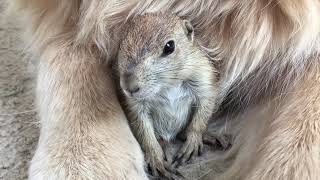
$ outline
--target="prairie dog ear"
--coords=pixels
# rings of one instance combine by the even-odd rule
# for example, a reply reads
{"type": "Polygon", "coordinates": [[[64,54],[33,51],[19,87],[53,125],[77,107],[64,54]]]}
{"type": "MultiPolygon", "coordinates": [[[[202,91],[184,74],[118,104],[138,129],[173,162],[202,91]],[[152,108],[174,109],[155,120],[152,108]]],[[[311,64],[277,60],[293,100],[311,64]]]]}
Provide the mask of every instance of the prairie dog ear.
{"type": "Polygon", "coordinates": [[[190,21],[186,20],[184,20],[183,19],[182,24],[184,31],[190,41],[191,40],[193,43],[194,33],[194,29],[190,21]]]}

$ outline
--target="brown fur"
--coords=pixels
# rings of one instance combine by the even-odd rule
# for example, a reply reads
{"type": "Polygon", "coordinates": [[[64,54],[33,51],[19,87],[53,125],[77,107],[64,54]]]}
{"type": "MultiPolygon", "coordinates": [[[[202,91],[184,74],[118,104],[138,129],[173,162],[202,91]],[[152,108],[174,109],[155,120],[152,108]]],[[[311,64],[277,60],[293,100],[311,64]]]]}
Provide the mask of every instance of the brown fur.
{"type": "MultiPolygon", "coordinates": [[[[41,62],[50,65],[47,69],[41,70],[45,66],[40,66],[40,71],[45,71],[45,76],[41,76],[38,86],[47,93],[39,91],[38,97],[41,102],[40,106],[42,113],[41,119],[42,129],[38,150],[31,167],[41,164],[37,169],[31,168],[31,178],[37,174],[63,177],[72,174],[76,177],[91,177],[90,173],[78,167],[89,167],[98,173],[109,172],[112,177],[120,179],[119,172],[125,170],[127,166],[121,166],[112,171],[107,171],[112,165],[102,159],[95,157],[109,157],[117,161],[115,149],[111,150],[105,147],[116,142],[112,138],[107,141],[92,139],[95,143],[87,146],[78,132],[83,132],[77,123],[84,125],[97,137],[118,135],[121,139],[126,137],[134,139],[127,128],[120,128],[115,132],[113,126],[120,122],[126,127],[125,119],[118,105],[111,81],[104,81],[96,74],[101,66],[97,62],[113,57],[118,39],[117,33],[126,18],[146,12],[159,11],[173,13],[188,19],[194,24],[196,35],[201,40],[203,48],[215,59],[221,61],[221,81],[224,91],[220,96],[225,112],[233,113],[235,108],[242,107],[241,115],[248,115],[243,120],[237,116],[232,120],[239,129],[233,131],[236,143],[227,155],[231,157],[222,161],[227,169],[219,178],[227,179],[319,179],[319,148],[320,144],[319,125],[319,85],[318,81],[320,16],[319,0],[256,0],[240,1],[226,0],[220,1],[208,0],[175,0],[166,2],[159,0],[96,0],[88,1],[72,0],[68,1],[28,0],[14,0],[19,8],[25,12],[30,33],[31,50],[37,55],[41,54],[41,62]],[[91,161],[80,162],[89,153],[68,153],[60,156],[59,150],[77,141],[77,150],[68,152],[85,152],[90,150],[98,165],[91,165],[91,161]],[[262,119],[255,116],[259,111],[247,113],[255,103],[261,110],[268,109],[270,103],[277,107],[262,119]],[[68,134],[56,133],[51,136],[52,130],[66,129],[66,121],[72,127],[68,134]],[[106,123],[105,130],[94,131],[99,117],[106,123]],[[97,98],[101,91],[109,91],[108,96],[97,98]],[[97,142],[104,142],[103,150],[97,150],[97,142]],[[90,58],[89,69],[80,66],[90,58]],[[39,154],[41,147],[46,150],[40,159],[39,154]],[[66,138],[62,144],[54,139],[66,138]],[[78,116],[82,112],[88,112],[88,115],[78,116]],[[70,161],[62,161],[57,157],[62,157],[70,161]],[[78,80],[75,85],[72,80],[78,80]],[[44,86],[47,82],[51,86],[44,86]],[[97,105],[90,106],[86,103],[97,105]]],[[[121,150],[120,155],[133,153],[141,156],[139,150],[133,151],[121,150]]],[[[219,174],[213,173],[207,176],[211,178],[219,174]]],[[[121,156],[124,161],[131,156],[121,156]]],[[[138,148],[137,142],[131,147],[138,148]]]]}

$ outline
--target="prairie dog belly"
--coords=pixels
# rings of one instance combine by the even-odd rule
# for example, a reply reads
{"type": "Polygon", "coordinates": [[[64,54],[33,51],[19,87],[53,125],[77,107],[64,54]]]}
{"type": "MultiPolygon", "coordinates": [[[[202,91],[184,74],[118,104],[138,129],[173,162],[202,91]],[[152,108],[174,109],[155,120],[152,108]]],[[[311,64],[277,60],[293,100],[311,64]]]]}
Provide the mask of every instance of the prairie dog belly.
{"type": "Polygon", "coordinates": [[[151,104],[151,115],[153,120],[153,124],[156,136],[158,139],[162,138],[167,141],[172,139],[185,127],[188,122],[190,118],[191,109],[193,102],[193,98],[191,93],[187,90],[181,86],[175,87],[170,89],[163,93],[159,98],[154,100],[151,104]]]}

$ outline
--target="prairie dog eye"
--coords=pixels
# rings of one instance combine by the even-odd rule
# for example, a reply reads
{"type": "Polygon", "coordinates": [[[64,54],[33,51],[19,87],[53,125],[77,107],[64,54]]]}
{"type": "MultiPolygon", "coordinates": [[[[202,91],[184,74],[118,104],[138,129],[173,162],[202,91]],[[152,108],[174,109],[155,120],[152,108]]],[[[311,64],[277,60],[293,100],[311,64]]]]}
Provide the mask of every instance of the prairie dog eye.
{"type": "Polygon", "coordinates": [[[165,45],[163,49],[163,55],[166,56],[174,52],[175,48],[175,44],[173,40],[169,40],[171,41],[168,41],[165,45]]]}

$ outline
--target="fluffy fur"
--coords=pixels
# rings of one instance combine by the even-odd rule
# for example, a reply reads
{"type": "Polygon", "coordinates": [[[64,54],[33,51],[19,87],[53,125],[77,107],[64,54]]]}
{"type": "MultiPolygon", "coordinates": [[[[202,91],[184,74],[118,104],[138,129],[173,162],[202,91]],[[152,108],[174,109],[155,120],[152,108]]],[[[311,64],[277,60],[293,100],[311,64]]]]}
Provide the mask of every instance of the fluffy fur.
{"type": "MultiPolygon", "coordinates": [[[[236,114],[233,118],[234,126],[235,144],[222,162],[226,169],[219,179],[318,179],[320,162],[319,154],[320,140],[319,117],[320,111],[319,86],[319,57],[320,5],[318,0],[252,0],[242,1],[224,0],[220,1],[208,0],[96,0],[88,1],[72,0],[68,1],[30,0],[15,0],[15,5],[25,12],[30,34],[31,50],[42,57],[40,69],[38,98],[40,103],[42,131],[38,149],[31,166],[31,177],[47,175],[51,177],[73,175],[79,177],[92,177],[91,171],[83,170],[91,167],[99,174],[107,172],[120,179],[119,171],[128,170],[126,166],[120,166],[111,172],[106,170],[112,166],[104,158],[93,161],[98,165],[91,165],[91,161],[84,161],[85,157],[91,159],[86,152],[91,150],[92,157],[98,157],[103,152],[97,150],[100,144],[109,145],[114,143],[116,138],[100,141],[93,139],[91,146],[82,146],[87,138],[83,138],[83,132],[80,127],[84,127],[93,134],[100,137],[117,135],[120,139],[129,138],[136,151],[123,149],[119,155],[123,160],[130,159],[130,154],[141,156],[138,146],[130,133],[113,91],[113,82],[103,80],[97,74],[102,73],[102,65],[98,63],[105,59],[109,60],[114,56],[117,46],[119,28],[125,19],[147,12],[161,11],[167,13],[173,13],[188,19],[194,24],[197,38],[201,40],[203,47],[213,59],[220,61],[221,81],[224,91],[220,95],[222,104],[221,109],[221,116],[226,118],[226,113],[236,113],[247,116],[243,120],[236,114]],[[79,146],[77,153],[67,153],[61,156],[61,149],[75,143],[79,146]],[[265,111],[270,113],[262,118],[253,116],[265,111]],[[112,128],[119,123],[123,124],[117,131],[112,128]],[[255,113],[250,111],[254,105],[259,105],[255,113]],[[94,131],[93,127],[98,128],[105,126],[104,130],[94,131]],[[98,122],[109,125],[97,126],[98,122]],[[72,128],[65,133],[68,126],[72,128]]],[[[112,161],[119,151],[103,148],[106,156],[112,161]]],[[[206,177],[210,179],[218,174],[212,173],[206,177]]],[[[143,160],[138,158],[137,164],[141,165],[143,160]]]]}

